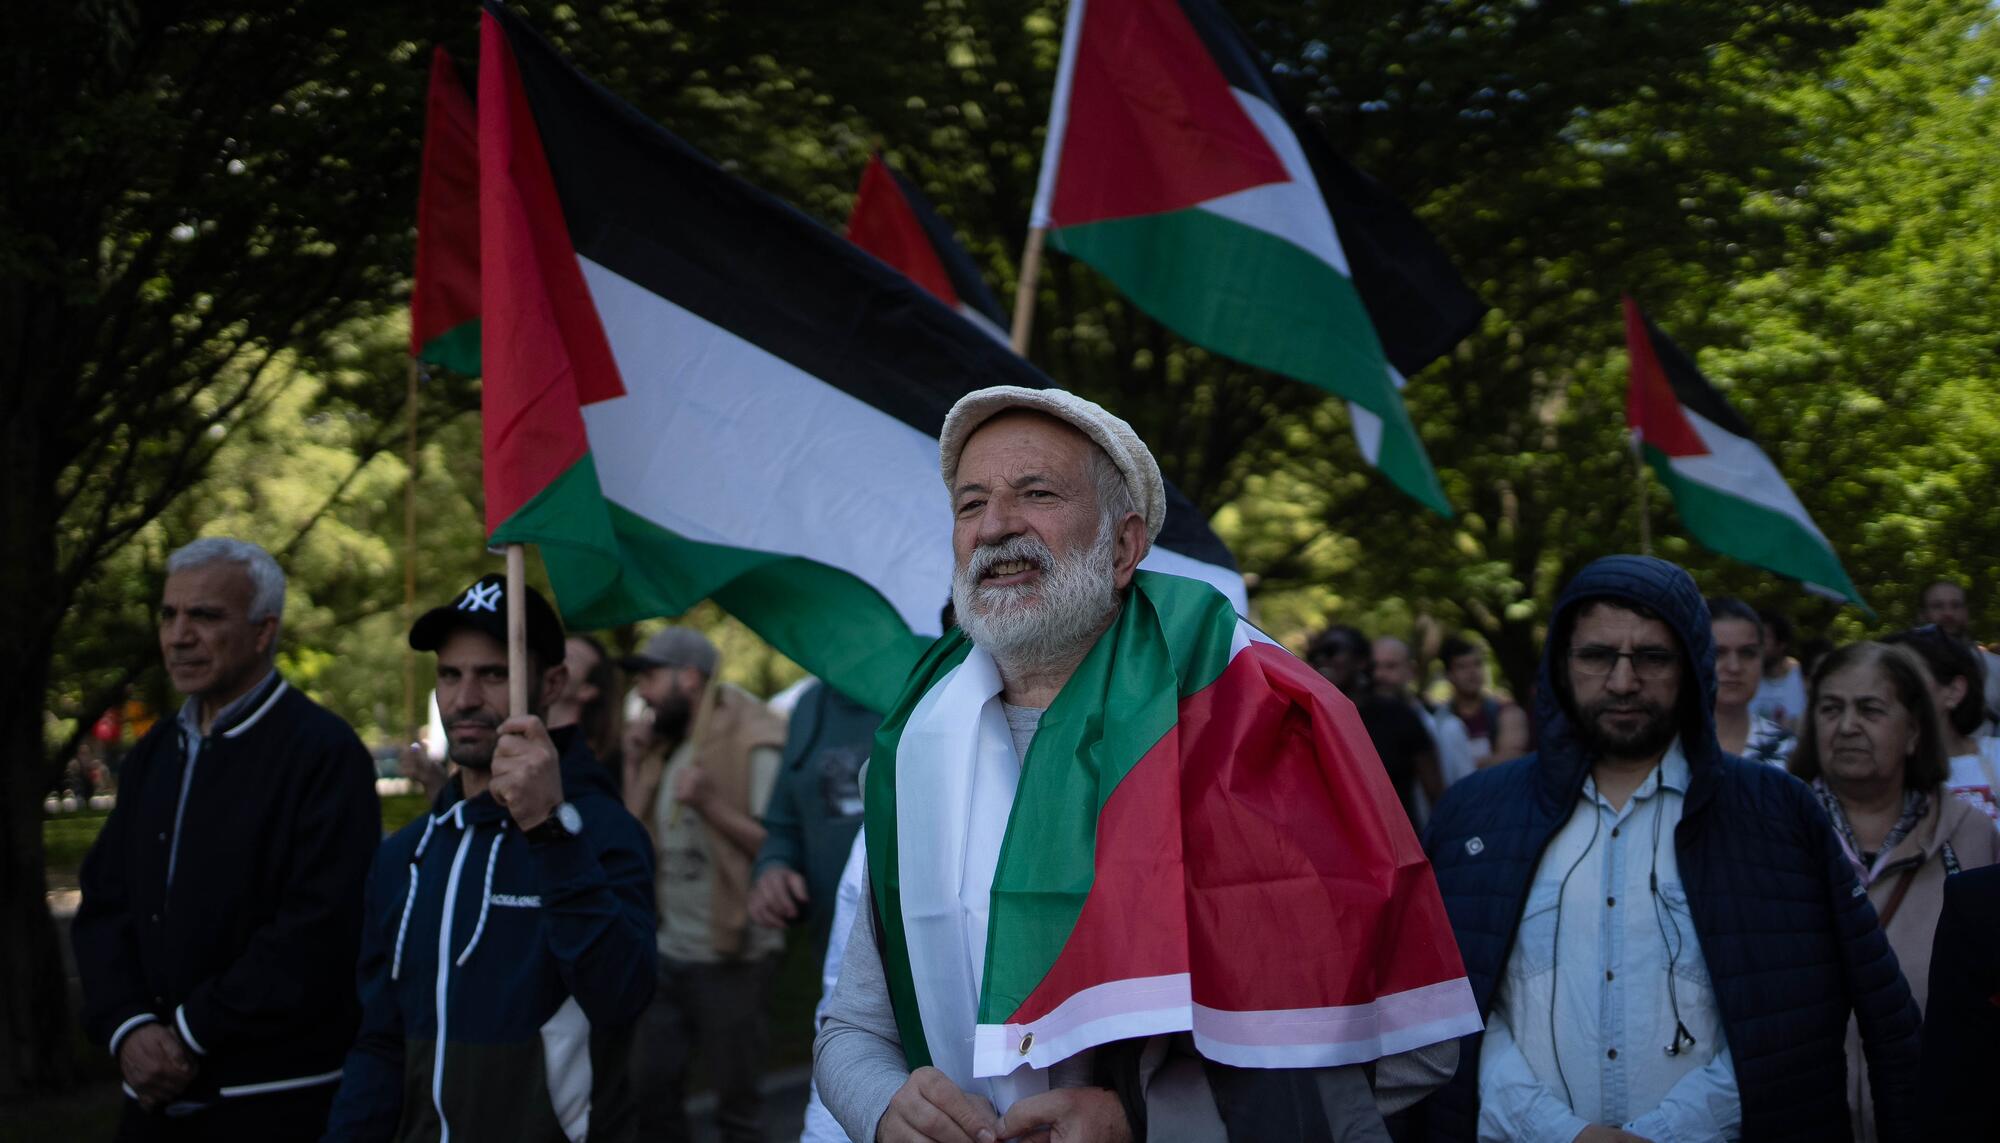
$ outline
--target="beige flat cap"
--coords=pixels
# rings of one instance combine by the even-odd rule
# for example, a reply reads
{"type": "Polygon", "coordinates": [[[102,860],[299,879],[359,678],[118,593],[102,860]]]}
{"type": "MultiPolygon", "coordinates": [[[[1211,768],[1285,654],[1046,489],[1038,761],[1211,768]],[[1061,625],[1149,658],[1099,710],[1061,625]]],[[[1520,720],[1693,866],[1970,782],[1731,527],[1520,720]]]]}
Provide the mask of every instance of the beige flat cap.
{"type": "Polygon", "coordinates": [[[1149,543],[1156,539],[1163,525],[1166,508],[1163,479],[1156,460],[1128,423],[1095,403],[1058,388],[1034,389],[1017,386],[995,386],[969,393],[954,405],[947,417],[940,439],[941,474],[948,491],[953,487],[962,450],[977,428],[999,413],[1013,409],[1025,409],[1052,416],[1084,432],[1107,454],[1124,478],[1147,528],[1149,543]]]}

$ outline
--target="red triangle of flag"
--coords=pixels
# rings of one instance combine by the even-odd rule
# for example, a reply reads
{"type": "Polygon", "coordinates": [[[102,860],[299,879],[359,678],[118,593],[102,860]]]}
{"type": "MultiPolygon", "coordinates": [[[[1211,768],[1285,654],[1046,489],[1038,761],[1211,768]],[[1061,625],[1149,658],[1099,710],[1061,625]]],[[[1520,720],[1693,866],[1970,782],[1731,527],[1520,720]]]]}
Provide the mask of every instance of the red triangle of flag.
{"type": "Polygon", "coordinates": [[[1630,295],[1623,298],[1630,370],[1627,406],[1627,424],[1645,444],[1670,457],[1707,455],[1709,450],[1687,418],[1650,338],[1643,315],[1630,295]]]}
{"type": "Polygon", "coordinates": [[[848,239],[898,270],[950,306],[957,307],[960,301],[949,276],[924,228],[879,155],[871,153],[847,226],[848,239]]]}
{"type": "Polygon", "coordinates": [[[483,423],[487,528],[494,530],[589,450],[581,413],[583,405],[623,395],[625,391],[598,314],[582,274],[534,118],[505,32],[490,11],[482,13],[478,116],[483,273],[482,290],[483,423]]]}
{"type": "Polygon", "coordinates": [[[1052,226],[1059,227],[1185,209],[1219,196],[1289,179],[1282,162],[1239,103],[1221,69],[1174,0],[1072,0],[1085,5],[1073,55],[1057,177],[1049,209],[1052,226]]]}
{"type": "Polygon", "coordinates": [[[416,357],[431,340],[480,315],[477,123],[473,103],[448,53],[440,46],[434,50],[429,81],[418,210],[417,247],[411,301],[411,354],[416,357]]]}

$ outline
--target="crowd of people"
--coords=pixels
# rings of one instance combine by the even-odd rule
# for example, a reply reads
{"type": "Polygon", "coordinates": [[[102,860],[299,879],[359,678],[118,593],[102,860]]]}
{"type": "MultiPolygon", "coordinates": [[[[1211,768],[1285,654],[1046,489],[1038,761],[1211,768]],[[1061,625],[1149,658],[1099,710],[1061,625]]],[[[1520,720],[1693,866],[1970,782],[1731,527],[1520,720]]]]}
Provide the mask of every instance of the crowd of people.
{"type": "Polygon", "coordinates": [[[722,678],[717,648],[693,628],[666,627],[622,660],[524,590],[527,678],[509,669],[506,579],[487,575],[417,619],[407,642],[433,659],[449,765],[410,761],[431,809],[384,840],[369,754],[346,724],[288,683],[276,666],[286,579],[269,553],[238,539],[203,538],[172,554],[159,612],[162,660],[185,705],[146,734],[125,761],[117,804],[85,864],[73,938],[89,1036],[110,1051],[124,1080],[123,1140],[686,1140],[688,1079],[698,1061],[714,1090],[721,1138],[761,1141],[773,979],[787,939],[807,941],[825,968],[805,1140],[914,1140],[1883,1140],[1990,1137],[1999,1125],[1986,1091],[2000,1056],[2000,660],[1973,642],[1964,588],[1941,580],[1922,592],[1919,627],[1847,646],[1799,645],[1782,617],[1700,593],[1688,572],[1656,558],[1608,555],[1567,583],[1551,614],[1538,673],[1516,701],[1496,691],[1483,646],[1329,627],[1295,660],[1270,648],[1208,588],[1137,571],[1165,515],[1158,465],[1124,421],[1061,391],[997,388],[961,400],[939,441],[956,569],[942,638],[886,717],[815,681],[784,716],[722,678]]]}
{"type": "MultiPolygon", "coordinates": [[[[1392,634],[1370,639],[1358,628],[1335,624],[1316,635],[1307,646],[1306,660],[1354,702],[1386,771],[1419,831],[1442,791],[1475,771],[1525,755],[1537,741],[1525,707],[1491,690],[1487,655],[1470,636],[1447,636],[1438,641],[1431,686],[1409,641],[1392,634]]],[[[1822,639],[1803,646],[1804,659],[1791,656],[1791,626],[1782,616],[1724,595],[1706,599],[1714,652],[1715,732],[1723,753],[1785,768],[1796,750],[1807,718],[1808,679],[1836,646],[1822,639]]],[[[2000,819],[1993,790],[2000,789],[2000,697],[1989,684],[1988,660],[2000,661],[1967,634],[1963,586],[1942,579],[1926,587],[1917,606],[1923,624],[1882,636],[1883,644],[1904,647],[1922,663],[1950,762],[1945,784],[1956,796],[2000,819]]]]}

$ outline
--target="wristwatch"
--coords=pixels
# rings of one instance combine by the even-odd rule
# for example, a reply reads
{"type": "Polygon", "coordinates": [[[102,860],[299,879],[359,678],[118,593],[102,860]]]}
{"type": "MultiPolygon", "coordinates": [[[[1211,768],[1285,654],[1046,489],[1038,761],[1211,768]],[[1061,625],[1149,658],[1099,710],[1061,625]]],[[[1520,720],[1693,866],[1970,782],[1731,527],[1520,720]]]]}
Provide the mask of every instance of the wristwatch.
{"type": "Polygon", "coordinates": [[[525,837],[531,842],[557,841],[580,836],[583,829],[583,822],[580,813],[572,803],[564,802],[557,807],[544,821],[525,833],[525,837]]]}

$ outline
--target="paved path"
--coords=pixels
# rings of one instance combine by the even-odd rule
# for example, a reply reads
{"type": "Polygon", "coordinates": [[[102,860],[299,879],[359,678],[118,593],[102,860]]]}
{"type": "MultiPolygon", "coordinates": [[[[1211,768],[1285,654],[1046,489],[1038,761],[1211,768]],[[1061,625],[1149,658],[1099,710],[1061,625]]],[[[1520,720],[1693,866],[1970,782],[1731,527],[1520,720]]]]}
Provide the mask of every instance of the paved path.
{"type": "MultiPolygon", "coordinates": [[[[810,1067],[798,1066],[769,1074],[764,1079],[762,1087],[765,1098],[764,1112],[767,1143],[797,1143],[809,1091],[810,1067]]],[[[712,1093],[702,1091],[689,1099],[688,1106],[694,1143],[721,1143],[714,1122],[715,1099],[712,1093]]]]}

